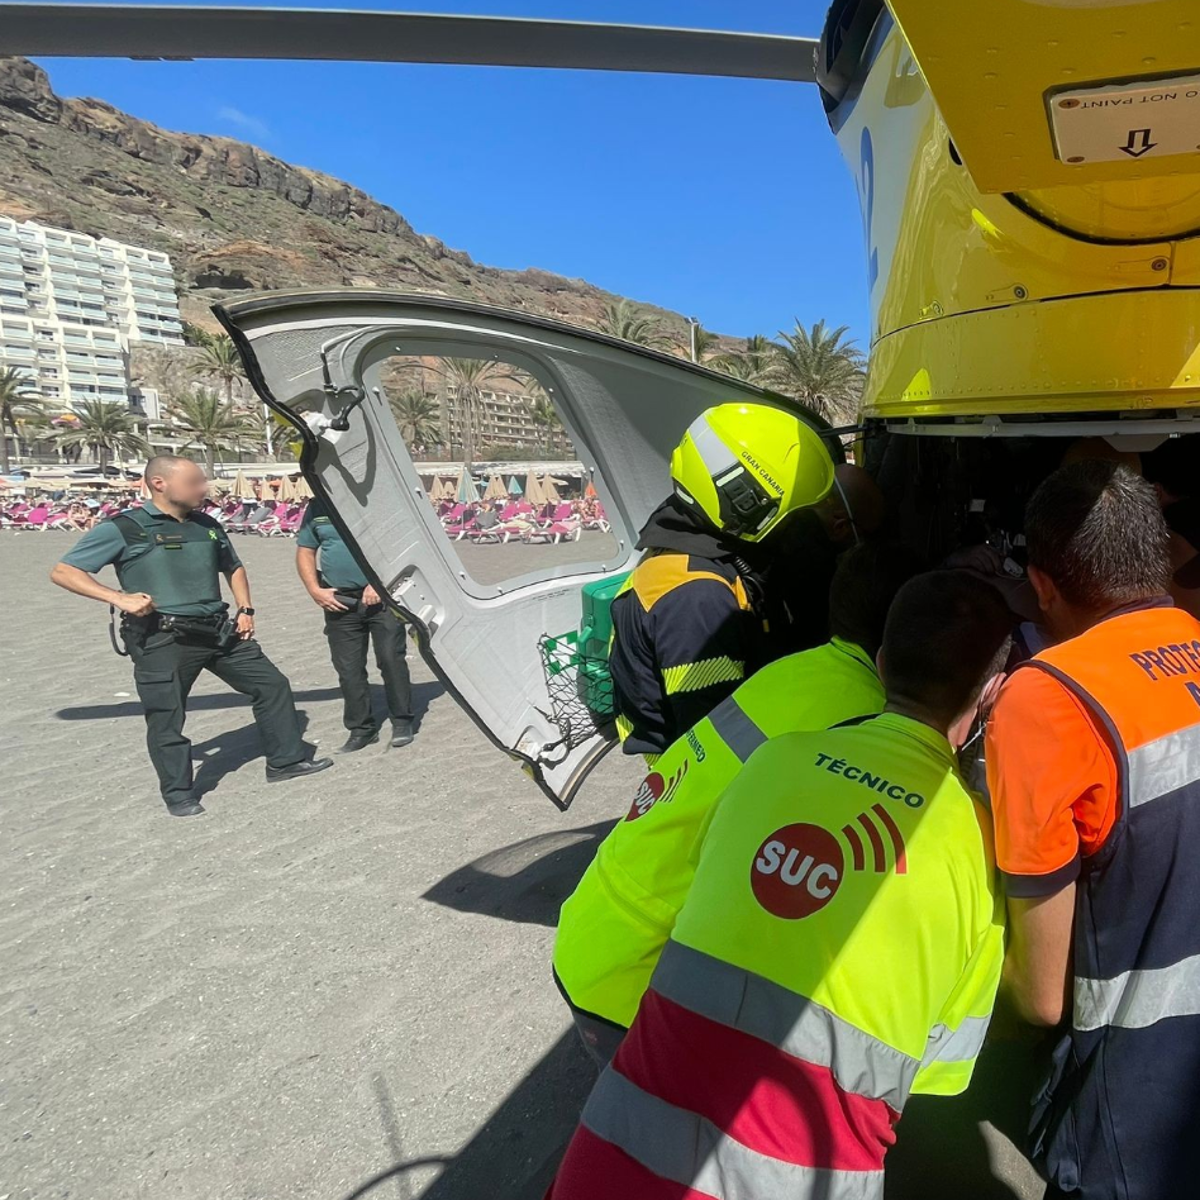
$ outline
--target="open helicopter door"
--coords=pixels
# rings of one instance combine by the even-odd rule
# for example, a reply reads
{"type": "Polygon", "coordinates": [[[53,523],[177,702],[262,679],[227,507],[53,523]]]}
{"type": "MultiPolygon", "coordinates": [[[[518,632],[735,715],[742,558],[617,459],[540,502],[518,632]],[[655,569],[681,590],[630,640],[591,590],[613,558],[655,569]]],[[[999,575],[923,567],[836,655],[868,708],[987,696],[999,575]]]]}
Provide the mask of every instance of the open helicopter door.
{"type": "Polygon", "coordinates": [[[255,390],[298,431],[302,469],[374,585],[416,628],[422,655],[458,702],[497,745],[521,764],[549,797],[564,810],[588,772],[613,744],[612,723],[589,690],[573,638],[581,623],[583,586],[632,569],[638,529],[669,491],[668,456],[689,423],[710,405],[740,400],[800,409],[785,399],[663,353],[563,324],[515,312],[434,297],[345,289],[260,296],[213,309],[238,346],[255,390]],[[488,461],[521,445],[523,461],[488,461]],[[491,500],[482,511],[475,502],[484,480],[491,500]],[[480,484],[463,467],[464,459],[475,465],[480,484]]]}

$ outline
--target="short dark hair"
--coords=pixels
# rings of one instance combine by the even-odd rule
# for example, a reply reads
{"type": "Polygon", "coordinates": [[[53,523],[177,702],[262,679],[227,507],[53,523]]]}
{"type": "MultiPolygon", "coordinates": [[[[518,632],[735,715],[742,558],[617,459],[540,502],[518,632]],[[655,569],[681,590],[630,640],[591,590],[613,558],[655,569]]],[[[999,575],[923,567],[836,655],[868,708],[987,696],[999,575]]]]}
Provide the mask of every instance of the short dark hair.
{"type": "Polygon", "coordinates": [[[1126,467],[1110,461],[1084,460],[1059,468],[1038,486],[1026,508],[1025,529],[1030,564],[1048,575],[1068,603],[1093,612],[1167,592],[1171,577],[1168,530],[1153,487],[1126,467]]]}
{"type": "Polygon", "coordinates": [[[994,587],[963,572],[942,570],[921,574],[900,588],[889,613],[883,638],[882,663],[885,688],[889,704],[915,705],[949,724],[968,709],[991,677],[1002,670],[1010,648],[1014,618],[994,587]]]}
{"type": "Polygon", "coordinates": [[[184,456],[174,455],[156,455],[147,462],[143,477],[147,483],[155,475],[164,476],[171,473],[179,464],[191,461],[184,456]]]}
{"type": "Polygon", "coordinates": [[[902,586],[922,569],[915,553],[898,543],[872,542],[857,546],[841,556],[830,588],[829,607],[830,634],[859,646],[874,658],[879,650],[889,609],[902,586]]]}

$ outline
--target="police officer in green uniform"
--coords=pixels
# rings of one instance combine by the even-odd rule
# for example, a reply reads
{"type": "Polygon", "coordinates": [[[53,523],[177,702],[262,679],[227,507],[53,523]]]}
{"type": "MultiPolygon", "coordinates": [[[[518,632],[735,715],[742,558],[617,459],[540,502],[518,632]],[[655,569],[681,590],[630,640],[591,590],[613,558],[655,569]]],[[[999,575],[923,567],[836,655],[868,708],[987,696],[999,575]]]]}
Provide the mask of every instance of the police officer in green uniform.
{"type": "Polygon", "coordinates": [[[413,741],[411,682],[405,655],[405,626],[383,602],[362,571],[339,532],[318,500],[311,502],[297,536],[296,570],[310,595],[323,610],[331,658],[342,688],[344,707],[344,723],[349,735],[342,752],[355,752],[379,741],[379,724],[374,718],[366,665],[368,642],[373,644],[376,662],[382,677],[392,726],[391,745],[397,748],[413,741]]]}
{"type": "Polygon", "coordinates": [[[76,594],[106,602],[122,612],[122,637],[133,661],[135,682],[145,713],[149,751],[169,813],[180,817],[204,813],[194,791],[191,744],[183,734],[187,696],[204,668],[252,699],[254,716],[267,752],[266,777],[273,782],[308,776],[332,766],[331,758],[311,760],[306,755],[290,685],[254,639],[254,614],[247,574],[220,523],[196,511],[208,493],[204,470],[189,459],[162,455],[149,461],[144,479],[154,499],[102,522],[86,533],[52,570],[51,581],[76,594]],[[115,568],[122,591],[113,591],[92,576],[108,564],[115,568]],[[239,608],[233,622],[222,599],[219,579],[224,574],[239,608]]]}

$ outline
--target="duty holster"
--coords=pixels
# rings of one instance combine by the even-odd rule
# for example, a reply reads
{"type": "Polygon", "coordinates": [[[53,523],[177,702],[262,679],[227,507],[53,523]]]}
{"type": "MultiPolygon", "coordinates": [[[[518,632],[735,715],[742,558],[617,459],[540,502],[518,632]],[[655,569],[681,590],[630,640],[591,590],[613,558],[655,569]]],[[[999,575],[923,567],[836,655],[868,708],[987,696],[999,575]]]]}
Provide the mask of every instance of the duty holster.
{"type": "Polygon", "coordinates": [[[240,641],[236,622],[227,616],[210,618],[168,615],[159,617],[158,626],[159,631],[172,633],[177,639],[195,645],[208,646],[223,652],[231,649],[240,641]]]}

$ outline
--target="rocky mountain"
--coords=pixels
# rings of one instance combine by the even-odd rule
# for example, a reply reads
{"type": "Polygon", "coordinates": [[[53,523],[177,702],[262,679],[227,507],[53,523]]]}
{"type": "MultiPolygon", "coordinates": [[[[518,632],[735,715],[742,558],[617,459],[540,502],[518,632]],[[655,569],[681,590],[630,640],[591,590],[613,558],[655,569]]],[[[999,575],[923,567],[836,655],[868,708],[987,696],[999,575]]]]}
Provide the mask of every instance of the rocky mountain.
{"type": "MultiPolygon", "coordinates": [[[[468,255],[414,230],[401,214],[339,179],[283,161],[251,145],[223,137],[170,132],[121,111],[98,99],[61,99],[40,67],[22,58],[0,58],[0,213],[158,249],[172,256],[185,319],[215,329],[208,307],[219,299],[253,290],[337,285],[420,290],[528,310],[582,324],[591,324],[614,296],[585,282],[534,269],[515,271],[479,265],[468,255]]],[[[686,326],[679,315],[650,308],[683,343],[686,326]]]]}

